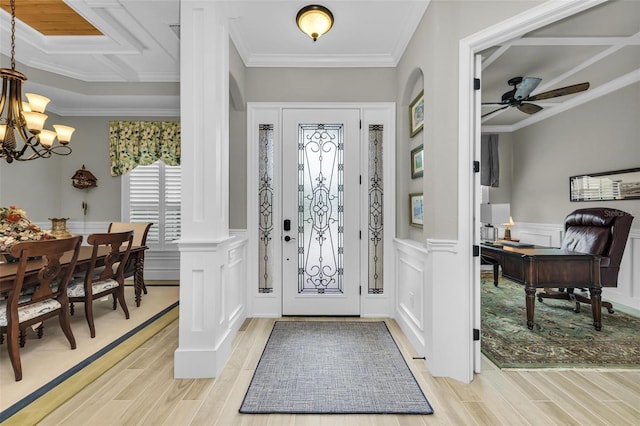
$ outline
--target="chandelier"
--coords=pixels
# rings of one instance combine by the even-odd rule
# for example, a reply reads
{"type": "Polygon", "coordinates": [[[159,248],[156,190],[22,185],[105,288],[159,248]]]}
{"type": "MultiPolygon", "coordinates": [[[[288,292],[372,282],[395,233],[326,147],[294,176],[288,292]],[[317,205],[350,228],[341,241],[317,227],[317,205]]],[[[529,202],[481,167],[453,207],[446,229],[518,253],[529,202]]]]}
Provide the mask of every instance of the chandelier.
{"type": "Polygon", "coordinates": [[[15,0],[10,0],[11,12],[11,69],[5,68],[0,68],[0,75],[2,79],[2,91],[0,97],[0,158],[4,158],[7,162],[32,160],[38,158],[50,158],[53,154],[62,155],[68,155],[72,151],[69,144],[74,128],[61,125],[53,125],[55,131],[44,129],[46,118],[45,109],[50,100],[43,96],[31,93],[25,93],[28,103],[22,101],[22,84],[27,80],[26,76],[15,69],[15,0]],[[59,144],[54,144],[57,137],[59,144]]]}

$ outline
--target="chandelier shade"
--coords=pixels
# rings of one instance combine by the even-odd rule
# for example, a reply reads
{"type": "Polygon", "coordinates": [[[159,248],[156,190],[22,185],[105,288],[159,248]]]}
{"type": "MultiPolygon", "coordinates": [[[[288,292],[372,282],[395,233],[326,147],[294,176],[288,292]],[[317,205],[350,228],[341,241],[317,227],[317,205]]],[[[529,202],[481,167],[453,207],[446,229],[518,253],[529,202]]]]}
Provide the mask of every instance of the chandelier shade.
{"type": "Polygon", "coordinates": [[[310,5],[301,9],[298,13],[296,18],[296,22],[300,30],[311,37],[314,42],[321,36],[326,33],[332,28],[334,19],[330,10],[323,6],[319,5],[310,5]]]}
{"type": "Polygon", "coordinates": [[[28,102],[22,102],[22,84],[27,81],[27,77],[15,69],[15,0],[11,0],[11,68],[0,68],[0,76],[2,80],[2,91],[0,95],[0,158],[4,158],[7,162],[32,160],[38,158],[50,158],[53,154],[60,155],[69,155],[72,149],[68,146],[74,129],[68,126],[54,125],[55,131],[43,129],[48,117],[45,113],[46,107],[51,100],[35,93],[25,93],[28,102]],[[59,144],[55,143],[57,137],[59,144]]]}

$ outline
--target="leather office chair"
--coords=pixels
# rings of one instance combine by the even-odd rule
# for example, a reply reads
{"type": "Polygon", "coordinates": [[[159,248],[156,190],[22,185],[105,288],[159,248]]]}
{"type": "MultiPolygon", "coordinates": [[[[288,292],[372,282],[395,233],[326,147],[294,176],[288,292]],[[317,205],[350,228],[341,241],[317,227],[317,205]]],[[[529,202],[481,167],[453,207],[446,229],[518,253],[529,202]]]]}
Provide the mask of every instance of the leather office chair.
{"type": "MultiPolygon", "coordinates": [[[[611,208],[588,208],[576,210],[568,215],[565,220],[565,233],[561,249],[572,251],[600,255],[601,259],[600,270],[602,287],[617,287],[619,269],[633,219],[632,215],[623,211],[611,208]]],[[[538,293],[538,300],[545,298],[572,300],[576,303],[575,313],[580,311],[580,303],[591,304],[591,299],[579,294],[574,294],[573,289],[561,289],[557,292],[545,288],[545,292],[538,293]]],[[[613,308],[610,302],[602,302],[602,306],[606,307],[609,313],[613,313],[613,308]]]]}
{"type": "MultiPolygon", "coordinates": [[[[11,250],[11,255],[20,259],[14,283],[7,299],[0,302],[0,333],[7,333],[7,348],[14,372],[15,380],[19,382],[22,378],[22,369],[19,351],[19,338],[20,332],[30,326],[41,322],[50,317],[57,316],[61,327],[72,349],[76,349],[76,342],[71,329],[69,314],[69,301],[67,297],[67,287],[76,264],[81,243],[83,237],[78,236],[70,238],[55,240],[21,242],[14,245],[11,250]],[[44,257],[44,263],[34,281],[25,282],[27,263],[31,257],[44,257]],[[67,253],[71,253],[71,261],[66,269],[60,265],[60,258],[67,253]],[[34,290],[27,295],[21,294],[26,284],[34,290]]],[[[45,353],[42,362],[47,362],[45,353]]]]}
{"type": "MultiPolygon", "coordinates": [[[[125,314],[125,318],[129,320],[129,313],[124,296],[124,284],[123,271],[130,254],[133,238],[133,230],[119,233],[95,233],[88,236],[87,242],[93,246],[92,257],[88,269],[83,277],[75,278],[68,286],[67,293],[72,304],[71,309],[73,315],[73,303],[84,302],[86,319],[89,326],[91,338],[95,338],[95,328],[93,314],[93,300],[101,298],[110,294],[119,302],[125,314]],[[95,274],[100,248],[107,248],[109,253],[104,260],[104,265],[99,275],[95,274]],[[121,250],[123,243],[126,247],[121,250]]],[[[112,307],[116,309],[117,303],[112,307]]]]}

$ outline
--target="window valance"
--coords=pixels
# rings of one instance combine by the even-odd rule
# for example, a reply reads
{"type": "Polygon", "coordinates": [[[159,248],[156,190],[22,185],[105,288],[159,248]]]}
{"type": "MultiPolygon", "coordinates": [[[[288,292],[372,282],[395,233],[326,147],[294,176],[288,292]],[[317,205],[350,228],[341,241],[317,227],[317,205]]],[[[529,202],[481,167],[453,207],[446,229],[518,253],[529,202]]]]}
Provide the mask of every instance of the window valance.
{"type": "Polygon", "coordinates": [[[112,176],[119,176],[129,172],[139,165],[149,165],[159,160],[170,166],[180,166],[180,122],[142,121],[109,121],[110,149],[110,171],[112,176]]]}

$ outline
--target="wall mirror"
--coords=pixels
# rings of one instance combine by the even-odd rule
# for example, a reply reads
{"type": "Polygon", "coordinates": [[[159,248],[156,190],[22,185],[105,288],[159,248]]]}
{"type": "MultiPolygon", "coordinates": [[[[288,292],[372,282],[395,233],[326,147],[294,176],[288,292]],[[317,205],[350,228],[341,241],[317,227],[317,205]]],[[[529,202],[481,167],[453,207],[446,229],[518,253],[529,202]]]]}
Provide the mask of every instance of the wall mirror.
{"type": "Polygon", "coordinates": [[[574,176],[570,177],[570,201],[588,201],[619,200],[640,199],[640,168],[628,169],[608,172],[594,173],[574,176]]]}

